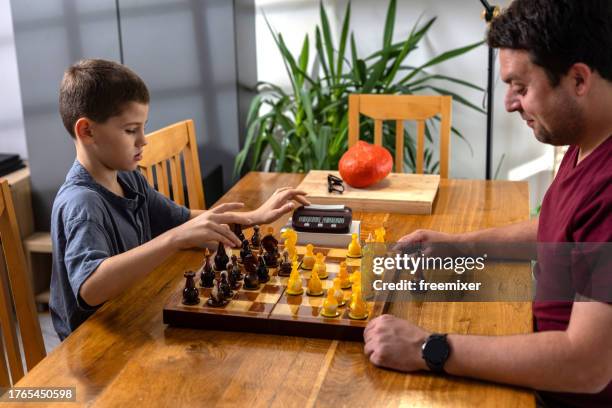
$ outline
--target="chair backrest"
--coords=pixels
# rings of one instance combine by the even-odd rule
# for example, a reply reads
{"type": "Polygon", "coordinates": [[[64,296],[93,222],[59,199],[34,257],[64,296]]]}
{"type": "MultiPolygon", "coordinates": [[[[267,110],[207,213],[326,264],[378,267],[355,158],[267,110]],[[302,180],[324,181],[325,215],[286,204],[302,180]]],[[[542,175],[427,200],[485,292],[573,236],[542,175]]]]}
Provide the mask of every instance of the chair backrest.
{"type": "Polygon", "coordinates": [[[417,121],[416,173],[423,173],[425,133],[425,121],[437,115],[441,115],[440,132],[440,178],[448,178],[449,172],[450,140],[452,113],[451,109],[452,101],[452,96],[391,95],[365,94],[350,94],[349,99],[349,148],[359,141],[360,119],[360,113],[374,119],[374,144],[381,146],[383,138],[383,121],[390,120],[396,121],[396,135],[395,172],[403,173],[404,151],[404,120],[417,121]]]}
{"type": "Polygon", "coordinates": [[[152,186],[156,185],[159,192],[181,205],[185,205],[183,173],[181,163],[181,158],[184,165],[189,207],[191,209],[205,209],[205,200],[199,162],[194,124],[192,120],[185,120],[171,125],[146,135],[147,143],[143,150],[143,157],[139,164],[139,168],[152,186]]]}
{"type": "Polygon", "coordinates": [[[6,349],[6,357],[4,352],[0,353],[0,387],[10,387],[11,381],[14,385],[24,374],[22,359],[17,332],[18,327],[21,337],[27,369],[31,370],[46,354],[41,330],[37,315],[32,288],[26,270],[25,258],[9,185],[6,180],[0,180],[0,241],[5,260],[0,263],[0,322],[2,329],[2,340],[6,349]]]}

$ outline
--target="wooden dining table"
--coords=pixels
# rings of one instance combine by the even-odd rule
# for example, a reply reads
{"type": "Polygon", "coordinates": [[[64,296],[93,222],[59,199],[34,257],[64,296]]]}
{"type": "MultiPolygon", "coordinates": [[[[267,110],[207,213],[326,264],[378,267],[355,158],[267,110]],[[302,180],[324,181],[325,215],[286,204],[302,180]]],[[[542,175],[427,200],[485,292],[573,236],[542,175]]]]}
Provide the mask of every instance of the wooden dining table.
{"type": "MultiPolygon", "coordinates": [[[[422,406],[459,407],[491,406],[533,407],[535,403],[533,391],[478,380],[420,372],[402,373],[379,368],[371,364],[363,352],[363,342],[357,342],[170,327],[162,323],[162,309],[168,298],[184,280],[183,271],[201,267],[202,251],[182,251],[172,256],[140,282],[120,296],[104,305],[15,385],[19,387],[76,387],[76,403],[65,403],[66,406],[167,407],[251,406],[322,407],[422,406]]],[[[432,229],[455,234],[527,220],[529,216],[528,186],[522,182],[442,179],[432,215],[413,215],[355,212],[353,218],[361,221],[362,238],[381,225],[387,226],[387,239],[393,241],[417,229],[432,229]]],[[[511,302],[398,302],[391,305],[389,312],[432,331],[482,335],[507,335],[532,332],[531,302],[525,301],[511,302]]],[[[297,186],[305,175],[299,174],[250,172],[216,203],[244,202],[247,208],[257,208],[280,186],[297,186]]],[[[528,263],[516,263],[513,272],[527,282],[531,277],[528,263]]],[[[287,221],[285,216],[273,225],[278,229],[287,221]]]]}

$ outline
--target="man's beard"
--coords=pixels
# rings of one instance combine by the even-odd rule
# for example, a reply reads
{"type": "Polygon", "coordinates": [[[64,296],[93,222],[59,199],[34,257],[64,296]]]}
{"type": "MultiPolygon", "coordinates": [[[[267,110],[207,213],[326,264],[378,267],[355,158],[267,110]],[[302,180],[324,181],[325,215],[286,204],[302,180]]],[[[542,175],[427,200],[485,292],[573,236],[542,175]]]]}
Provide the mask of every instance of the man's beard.
{"type": "Polygon", "coordinates": [[[570,98],[565,98],[557,104],[554,110],[556,116],[549,121],[551,125],[547,128],[534,121],[534,134],[537,140],[543,143],[555,146],[562,146],[576,144],[583,132],[585,126],[584,119],[584,115],[580,108],[574,100],[570,98]]]}

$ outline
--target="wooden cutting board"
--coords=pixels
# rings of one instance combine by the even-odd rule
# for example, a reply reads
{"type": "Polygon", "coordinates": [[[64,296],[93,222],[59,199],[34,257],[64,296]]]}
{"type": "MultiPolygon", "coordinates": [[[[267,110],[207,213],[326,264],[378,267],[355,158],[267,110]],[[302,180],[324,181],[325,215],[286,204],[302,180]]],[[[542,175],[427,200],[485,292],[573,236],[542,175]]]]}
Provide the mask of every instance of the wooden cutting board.
{"type": "Polygon", "coordinates": [[[311,170],[297,188],[307,192],[309,200],[314,204],[343,204],[356,211],[379,212],[410,214],[431,214],[438,189],[440,180],[440,175],[430,175],[391,173],[381,182],[363,189],[354,188],[345,183],[345,190],[343,194],[333,193],[328,193],[327,175],[332,174],[339,177],[339,173],[335,171],[327,171],[311,170]]]}

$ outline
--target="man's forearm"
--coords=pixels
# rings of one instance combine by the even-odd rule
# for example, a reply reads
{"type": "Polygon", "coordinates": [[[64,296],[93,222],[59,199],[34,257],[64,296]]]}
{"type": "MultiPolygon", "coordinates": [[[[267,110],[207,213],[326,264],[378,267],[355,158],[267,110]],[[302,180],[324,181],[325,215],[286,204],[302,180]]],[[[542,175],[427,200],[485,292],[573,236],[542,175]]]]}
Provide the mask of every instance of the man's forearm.
{"type": "Polygon", "coordinates": [[[580,353],[576,352],[566,332],[558,331],[550,331],[531,334],[493,337],[483,336],[449,335],[448,340],[453,351],[444,369],[450,374],[464,376],[549,391],[585,393],[599,392],[601,386],[598,379],[591,375],[591,363],[577,357],[580,353]]]}
{"type": "Polygon", "coordinates": [[[81,286],[80,295],[87,304],[94,306],[102,303],[117,296],[129,287],[147,275],[164,261],[178,249],[174,242],[171,230],[146,243],[123,253],[106,259],[98,267],[81,286]]]}
{"type": "Polygon", "coordinates": [[[492,228],[465,233],[460,235],[462,243],[468,247],[470,252],[479,253],[486,253],[493,258],[515,259],[528,260],[537,258],[536,246],[538,226],[538,218],[526,221],[501,227],[492,228]]]}

